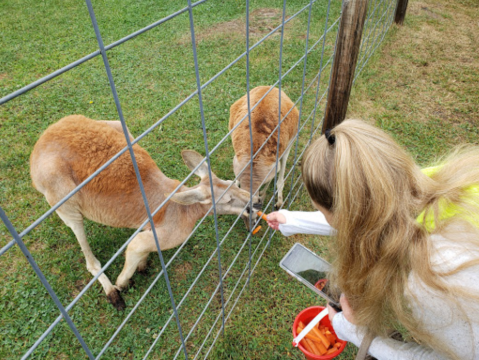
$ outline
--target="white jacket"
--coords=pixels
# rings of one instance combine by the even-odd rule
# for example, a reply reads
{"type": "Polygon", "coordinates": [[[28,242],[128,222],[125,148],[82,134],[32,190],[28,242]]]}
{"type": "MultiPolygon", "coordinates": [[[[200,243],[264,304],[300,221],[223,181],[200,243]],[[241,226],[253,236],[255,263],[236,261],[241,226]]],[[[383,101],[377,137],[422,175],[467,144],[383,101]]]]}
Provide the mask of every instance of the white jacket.
{"type": "MultiPolygon", "coordinates": [[[[463,360],[479,359],[479,298],[475,301],[457,299],[459,305],[449,303],[437,292],[426,286],[415,274],[411,272],[408,283],[408,291],[413,311],[413,315],[423,325],[425,330],[436,336],[441,341],[452,344],[452,348],[463,360]],[[467,319],[460,318],[462,313],[457,306],[461,306],[465,311],[467,319]]],[[[387,338],[376,337],[369,348],[369,354],[380,360],[397,360],[401,359],[414,360],[441,360],[446,358],[432,349],[415,343],[406,343],[387,338]]],[[[432,248],[430,260],[434,269],[445,271],[452,269],[463,263],[479,258],[479,250],[475,248],[469,248],[462,244],[456,244],[438,235],[431,235],[432,248]]],[[[285,210],[279,210],[286,218],[286,224],[280,224],[279,229],[283,235],[288,236],[298,233],[325,235],[331,235],[334,231],[321,212],[292,212],[285,210]]],[[[364,330],[347,321],[341,312],[333,317],[333,326],[339,338],[353,343],[359,347],[364,336],[364,330]]],[[[479,294],[479,264],[465,269],[455,274],[448,276],[446,280],[449,285],[462,287],[479,294]]]]}

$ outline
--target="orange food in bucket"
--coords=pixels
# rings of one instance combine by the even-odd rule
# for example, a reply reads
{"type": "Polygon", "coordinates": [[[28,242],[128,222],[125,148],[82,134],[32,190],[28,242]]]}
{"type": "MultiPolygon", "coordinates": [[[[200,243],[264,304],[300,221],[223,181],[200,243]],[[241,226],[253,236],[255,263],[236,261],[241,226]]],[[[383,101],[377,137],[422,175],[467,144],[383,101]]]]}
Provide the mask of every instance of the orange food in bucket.
{"type": "MultiPolygon", "coordinates": [[[[326,316],[302,339],[298,346],[308,360],[327,360],[332,359],[339,355],[344,349],[347,343],[344,341],[337,338],[328,317],[326,316]]],[[[296,337],[317,314],[325,308],[320,306],[316,306],[305,309],[297,316],[293,326],[293,336],[296,337]]]]}

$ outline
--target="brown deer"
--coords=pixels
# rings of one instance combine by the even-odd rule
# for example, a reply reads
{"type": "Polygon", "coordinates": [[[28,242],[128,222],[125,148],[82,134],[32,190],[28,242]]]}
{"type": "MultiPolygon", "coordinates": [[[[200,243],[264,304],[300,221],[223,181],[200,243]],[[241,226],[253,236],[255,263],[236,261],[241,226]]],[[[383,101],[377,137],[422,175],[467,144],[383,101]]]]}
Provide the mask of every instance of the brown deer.
{"type": "MultiPolygon", "coordinates": [[[[127,145],[120,121],[95,121],[80,115],[72,115],[64,118],[52,125],[43,133],[33,149],[30,160],[31,175],[34,187],[44,195],[52,207],[101,166],[127,145]]],[[[92,252],[85,235],[83,221],[84,217],[99,223],[114,227],[138,228],[148,218],[129,152],[125,152],[55,211],[74,232],[85,256],[88,271],[94,276],[101,270],[101,265],[92,252]]],[[[190,188],[183,186],[153,217],[161,251],[178,246],[186,240],[198,220],[206,215],[212,204],[212,199],[208,167],[205,161],[195,172],[201,179],[200,184],[190,188]]],[[[146,270],[148,253],[158,251],[149,223],[129,244],[126,251],[124,268],[113,286],[105,274],[100,275],[99,280],[105,291],[110,302],[119,310],[123,310],[126,306],[119,292],[129,284],[129,280],[136,270],[146,270]]],[[[145,150],[135,143],[133,149],[151,211],[153,212],[180,183],[165,176],[145,150]]],[[[234,214],[248,216],[244,210],[250,200],[250,193],[233,184],[223,196],[219,199],[232,182],[219,179],[213,174],[212,178],[217,214],[234,214]]],[[[191,171],[204,159],[195,151],[186,150],[181,153],[185,163],[191,171]]],[[[252,202],[258,203],[257,196],[252,202]]]]}
{"type": "MultiPolygon", "coordinates": [[[[266,143],[253,160],[253,178],[252,191],[254,195],[259,187],[264,184],[263,188],[259,193],[262,202],[264,202],[268,187],[275,174],[273,169],[276,165],[278,135],[277,130],[279,114],[279,92],[278,88],[273,88],[251,113],[251,118],[253,142],[253,155],[266,143]],[[274,132],[267,143],[266,139],[274,132]]],[[[281,117],[279,149],[279,162],[276,170],[279,174],[277,182],[278,192],[278,200],[275,205],[279,209],[283,204],[284,175],[290,148],[290,143],[297,133],[299,113],[294,104],[285,93],[281,90],[281,117]],[[287,113],[288,115],[283,121],[287,113]]],[[[232,141],[235,153],[233,161],[233,168],[240,187],[249,191],[250,187],[250,166],[251,152],[249,122],[247,117],[232,133],[232,141]],[[243,173],[239,175],[243,168],[245,168],[243,173]]],[[[247,95],[246,94],[231,106],[229,125],[230,130],[248,114],[247,95]]],[[[251,109],[260,100],[271,87],[267,86],[260,86],[250,90],[250,103],[251,109]]]]}

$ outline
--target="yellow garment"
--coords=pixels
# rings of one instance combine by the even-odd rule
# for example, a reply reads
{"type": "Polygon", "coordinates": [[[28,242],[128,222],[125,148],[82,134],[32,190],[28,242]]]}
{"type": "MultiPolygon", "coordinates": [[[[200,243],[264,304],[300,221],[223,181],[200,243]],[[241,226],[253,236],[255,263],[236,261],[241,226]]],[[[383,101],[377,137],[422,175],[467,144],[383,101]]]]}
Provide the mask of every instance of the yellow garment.
{"type": "MultiPolygon", "coordinates": [[[[461,207],[451,203],[447,203],[445,199],[440,199],[438,204],[439,210],[439,219],[442,220],[448,219],[454,216],[458,215],[460,216],[462,211],[461,207]]],[[[479,198],[479,185],[473,185],[466,188],[467,193],[471,195],[471,203],[477,202],[479,198]]],[[[433,231],[435,228],[434,214],[431,210],[428,214],[424,223],[426,228],[429,232],[433,231]]],[[[439,170],[441,166],[437,166],[426,168],[421,170],[426,176],[431,176],[439,170]]],[[[463,217],[479,228],[479,219],[475,217],[473,218],[462,213],[463,217]]],[[[418,223],[423,223],[425,214],[424,210],[416,219],[418,223]]]]}

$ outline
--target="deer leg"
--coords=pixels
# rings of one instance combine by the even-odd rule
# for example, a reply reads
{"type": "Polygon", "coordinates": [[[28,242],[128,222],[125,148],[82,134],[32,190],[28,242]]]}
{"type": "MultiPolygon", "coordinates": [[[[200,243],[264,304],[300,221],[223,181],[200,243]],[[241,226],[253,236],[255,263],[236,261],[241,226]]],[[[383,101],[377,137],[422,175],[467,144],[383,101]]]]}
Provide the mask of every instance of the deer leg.
{"type": "Polygon", "coordinates": [[[286,166],[287,161],[291,147],[284,152],[282,157],[280,161],[280,165],[279,174],[277,182],[278,192],[278,200],[275,205],[276,209],[280,209],[282,207],[283,203],[283,197],[284,181],[284,177],[286,166]]]}
{"type": "Polygon", "coordinates": [[[137,267],[137,271],[141,273],[146,273],[148,259],[148,255],[144,258],[145,259],[140,261],[137,267]]]}
{"type": "Polygon", "coordinates": [[[273,178],[273,177],[269,180],[268,180],[258,192],[258,196],[260,197],[260,200],[262,204],[265,204],[265,200],[267,192],[268,189],[270,185],[273,178]]]}
{"type": "Polygon", "coordinates": [[[116,280],[116,289],[121,290],[128,286],[130,278],[132,277],[136,270],[142,267],[146,267],[146,264],[149,253],[153,252],[157,250],[152,231],[148,230],[139,233],[130,243],[127,248],[125,256],[126,258],[124,267],[121,273],[116,280]]]}
{"type": "MultiPolygon", "coordinates": [[[[68,202],[56,210],[59,217],[64,221],[66,225],[70,227],[76,236],[86,260],[87,270],[95,277],[100,271],[102,266],[98,259],[94,255],[87,241],[84,230],[83,217],[78,211],[68,206],[68,202]]],[[[106,275],[103,272],[98,279],[102,286],[109,300],[117,310],[122,310],[126,308],[126,305],[118,291],[112,284],[106,275]]]]}

